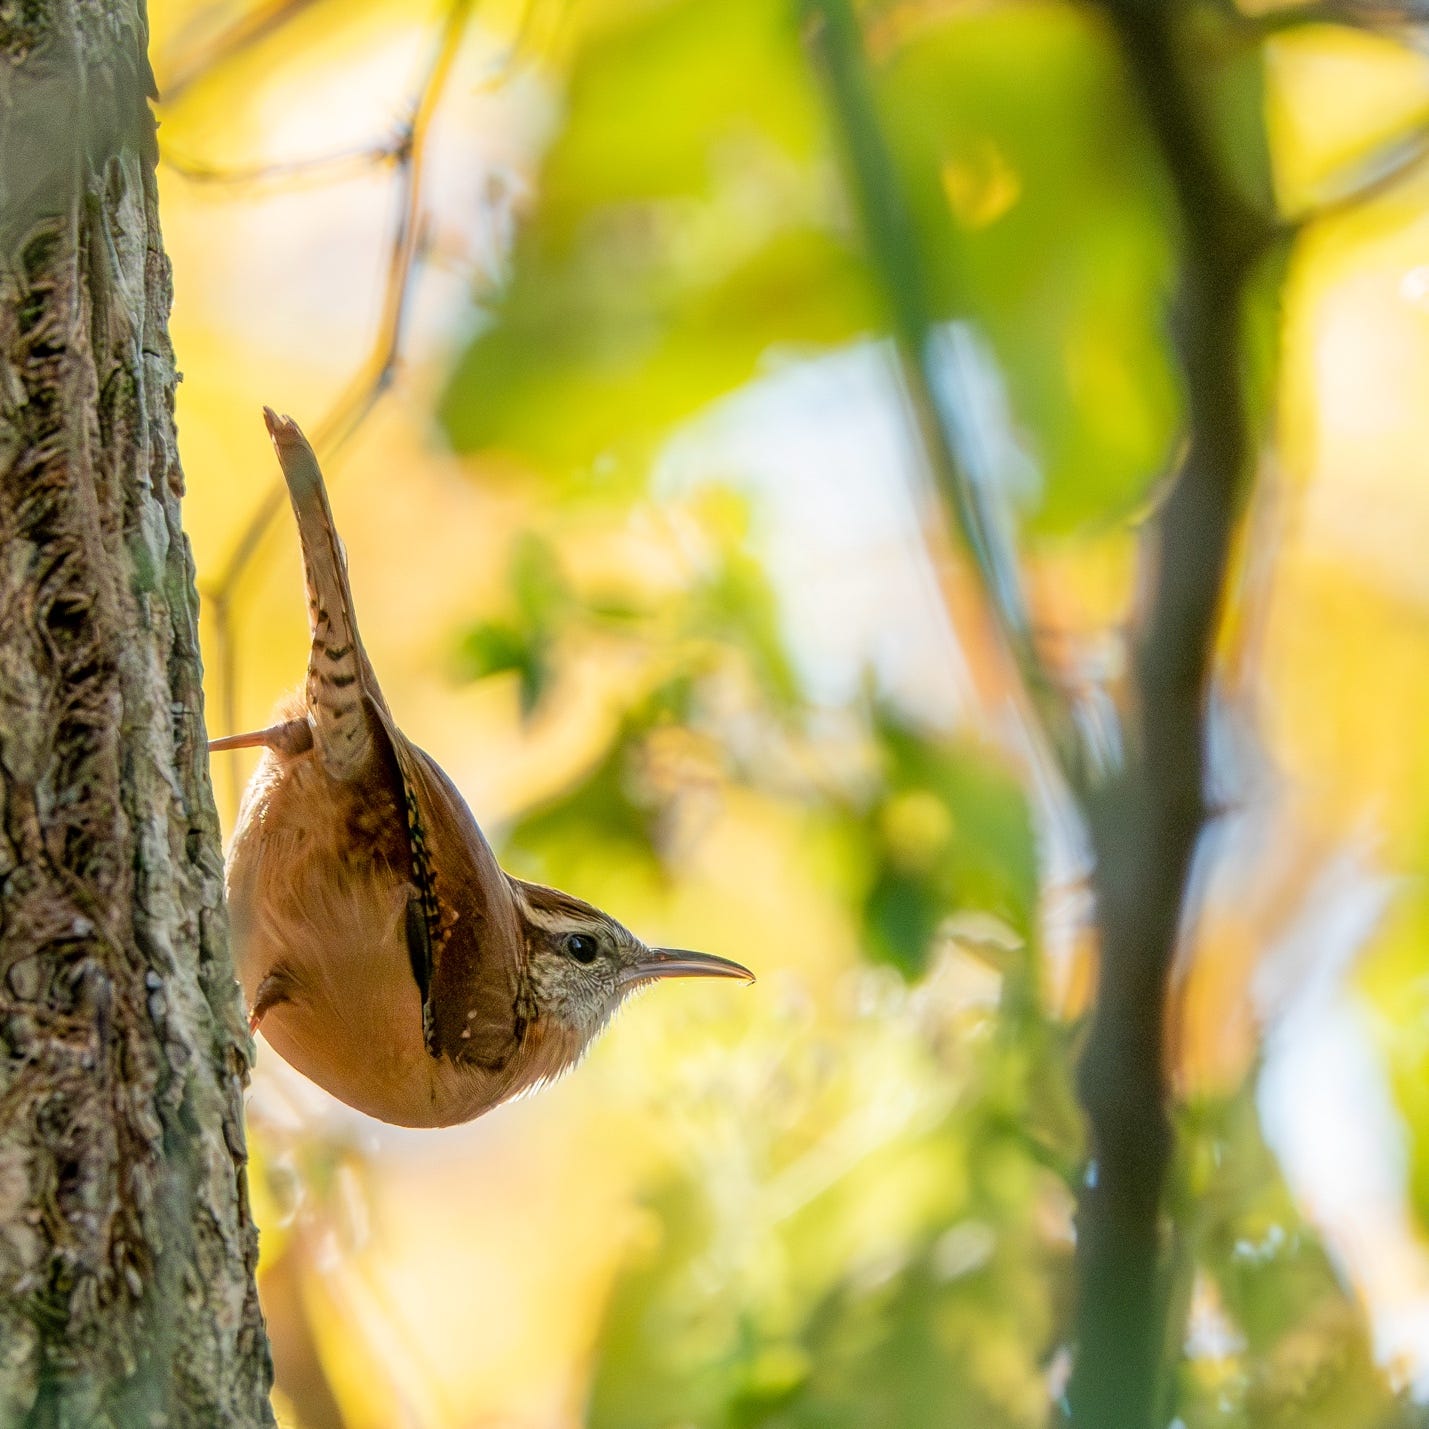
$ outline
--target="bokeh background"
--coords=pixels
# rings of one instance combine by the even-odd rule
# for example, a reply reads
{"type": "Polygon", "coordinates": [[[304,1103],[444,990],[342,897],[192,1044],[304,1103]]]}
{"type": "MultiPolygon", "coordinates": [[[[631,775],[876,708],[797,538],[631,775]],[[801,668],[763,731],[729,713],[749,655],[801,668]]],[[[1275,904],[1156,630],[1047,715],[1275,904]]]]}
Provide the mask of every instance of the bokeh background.
{"type": "MultiPolygon", "coordinates": [[[[190,533],[199,568],[210,732],[258,727],[303,673],[306,631],[296,544],[259,412],[266,401],[302,421],[323,453],[367,644],[401,726],[449,769],[513,872],[579,891],[654,941],[709,948],[756,968],[755,988],[682,983],[640,998],[565,1082],[459,1130],[416,1134],[374,1124],[313,1089],[262,1047],[250,1101],[263,1294],[278,1363],[280,1420],[301,1427],[1036,1426],[1065,1385],[1074,1197],[1084,1144],[1070,1084],[1092,975],[1085,841],[1051,771],[1040,762],[974,580],[924,472],[840,165],[837,125],[793,0],[150,0],[190,533]]],[[[1429,29],[1369,28],[1349,0],[1342,12],[1204,5],[1193,17],[1220,148],[1244,192],[1286,226],[1252,302],[1259,456],[1222,635],[1214,758],[1218,810],[1196,870],[1204,911],[1178,967],[1173,1034],[1180,1142],[1173,1180],[1173,1333],[1182,1354],[1167,1419],[1184,1427],[1417,1425],[1429,1390],[1429,559],[1429,29]]],[[[1165,338],[1175,257],[1164,184],[1106,33],[1091,10],[1045,0],[870,0],[859,9],[874,94],[927,260],[948,389],[974,469],[1016,539],[1040,648],[1095,723],[1118,678],[1137,538],[1177,447],[1181,396],[1165,338]]],[[[213,773],[227,828],[250,764],[224,754],[213,773]]]]}

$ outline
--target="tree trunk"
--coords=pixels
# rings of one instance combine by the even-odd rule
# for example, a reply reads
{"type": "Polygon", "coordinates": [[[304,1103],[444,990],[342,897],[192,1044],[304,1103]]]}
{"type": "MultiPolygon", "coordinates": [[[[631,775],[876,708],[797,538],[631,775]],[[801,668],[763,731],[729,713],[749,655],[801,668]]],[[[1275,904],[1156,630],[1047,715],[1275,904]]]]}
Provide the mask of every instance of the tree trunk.
{"type": "Polygon", "coordinates": [[[0,9],[0,846],[0,1426],[271,1425],[269,1355],[254,1286],[256,1235],[248,1212],[241,1096],[251,1056],[227,945],[218,826],[207,772],[192,560],[178,521],[182,483],[172,414],[176,374],[166,327],[171,281],[159,238],[143,0],[32,0],[0,9]]]}

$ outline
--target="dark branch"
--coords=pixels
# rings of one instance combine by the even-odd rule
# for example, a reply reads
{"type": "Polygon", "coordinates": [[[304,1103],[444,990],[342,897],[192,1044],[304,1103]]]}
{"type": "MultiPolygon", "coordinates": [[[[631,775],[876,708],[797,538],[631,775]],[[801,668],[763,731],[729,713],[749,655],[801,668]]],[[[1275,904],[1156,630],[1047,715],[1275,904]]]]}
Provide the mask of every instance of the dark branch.
{"type": "Polygon", "coordinates": [[[1101,952],[1098,993],[1078,1086],[1089,1120],[1092,1158],[1079,1212],[1076,1359],[1069,1394],[1072,1421],[1091,1429],[1144,1429],[1153,1422],[1163,1341],[1164,1287],[1161,1277],[1161,1204],[1172,1147],[1164,1041],[1168,984],[1180,927],[1194,912],[1185,906],[1190,868],[1204,820],[1205,711],[1232,534],[1253,452],[1242,387],[1241,309],[1245,283],[1271,235],[1270,223],[1244,203],[1219,172],[1177,44],[1178,7],[1158,0],[1102,0],[1170,180],[1181,237],[1181,274],[1173,334],[1186,400],[1186,447],[1175,479],[1143,546],[1141,593],[1134,624],[1125,765],[1089,800],[1101,952]]]}
{"type": "Polygon", "coordinates": [[[960,526],[1013,657],[1084,807],[1093,837],[1101,955],[1098,997],[1079,1080],[1093,1150],[1079,1216],[1076,1360],[1069,1395],[1073,1421],[1087,1429],[1145,1429],[1153,1422],[1166,1323],[1161,1265],[1161,1201],[1172,1147],[1164,1042],[1167,990],[1194,852],[1204,821],[1204,720],[1212,656],[1237,509],[1250,464],[1251,436],[1241,389],[1241,304],[1246,280],[1274,233],[1269,221],[1246,205],[1220,174],[1172,33],[1180,8],[1160,0],[1102,0],[1170,181],[1183,254],[1173,336],[1185,386],[1187,435],[1184,456],[1143,545],[1141,594],[1133,621],[1124,765],[1093,789],[1069,731],[1065,699],[1048,682],[1033,644],[1012,551],[961,462],[931,365],[933,325],[917,243],[869,91],[856,24],[846,0],[805,0],[873,265],[886,296],[918,426],[931,466],[960,526]]]}

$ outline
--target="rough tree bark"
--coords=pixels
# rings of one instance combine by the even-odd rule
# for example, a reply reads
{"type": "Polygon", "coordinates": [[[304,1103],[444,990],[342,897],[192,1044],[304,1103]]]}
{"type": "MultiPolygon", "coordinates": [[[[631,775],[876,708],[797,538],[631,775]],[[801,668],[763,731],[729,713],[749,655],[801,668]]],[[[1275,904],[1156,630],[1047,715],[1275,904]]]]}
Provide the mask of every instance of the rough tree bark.
{"type": "Polygon", "coordinates": [[[251,1055],[227,947],[218,828],[207,772],[192,560],[178,520],[182,483],[172,414],[176,374],[166,327],[171,281],[158,230],[143,0],[30,0],[0,6],[0,892],[0,1426],[269,1425],[270,1360],[254,1286],[256,1239],[247,1204],[241,1094],[251,1055]]]}

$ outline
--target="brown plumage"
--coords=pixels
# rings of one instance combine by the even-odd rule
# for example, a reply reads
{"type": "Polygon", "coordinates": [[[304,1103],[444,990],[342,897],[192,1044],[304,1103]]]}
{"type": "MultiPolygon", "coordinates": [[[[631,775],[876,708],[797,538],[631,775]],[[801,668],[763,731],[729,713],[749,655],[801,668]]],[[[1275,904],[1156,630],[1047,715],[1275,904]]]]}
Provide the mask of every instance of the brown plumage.
{"type": "Polygon", "coordinates": [[[409,1126],[441,1126],[465,1121],[572,1066],[629,990],[669,976],[752,976],[739,964],[709,955],[648,947],[614,920],[580,899],[506,876],[461,795],[435,762],[398,731],[359,637],[346,570],[317,459],[295,422],[264,410],[291,497],[303,553],[312,642],[304,691],[272,728],[215,741],[211,749],[263,746],[263,757],[245,793],[226,871],[235,956],[255,1029],[290,1063],[340,1099],[383,1120],[409,1126]]]}

